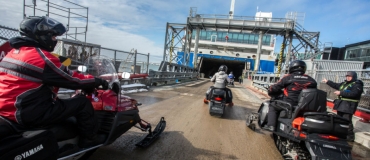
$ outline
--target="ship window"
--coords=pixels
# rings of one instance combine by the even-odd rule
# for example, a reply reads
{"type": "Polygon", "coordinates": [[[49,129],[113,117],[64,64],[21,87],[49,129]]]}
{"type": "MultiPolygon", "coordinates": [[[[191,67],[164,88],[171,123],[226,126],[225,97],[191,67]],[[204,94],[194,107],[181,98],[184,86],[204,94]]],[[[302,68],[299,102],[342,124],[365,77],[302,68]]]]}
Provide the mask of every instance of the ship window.
{"type": "Polygon", "coordinates": [[[249,41],[249,34],[244,34],[244,43],[247,43],[248,45],[249,41]]]}
{"type": "Polygon", "coordinates": [[[229,41],[231,41],[235,42],[237,39],[238,34],[234,33],[229,33],[229,41]]]}
{"type": "Polygon", "coordinates": [[[264,35],[263,38],[263,44],[265,45],[269,45],[270,43],[270,39],[271,41],[270,35],[264,35]]]}
{"type": "Polygon", "coordinates": [[[211,38],[211,34],[213,34],[209,31],[206,32],[207,35],[206,40],[210,40],[211,38]]]}
{"type": "Polygon", "coordinates": [[[243,34],[238,34],[238,42],[241,43],[243,42],[244,36],[243,34]]]}
{"type": "Polygon", "coordinates": [[[217,35],[218,40],[220,41],[224,41],[225,40],[222,32],[218,32],[217,35]]]}
{"type": "Polygon", "coordinates": [[[255,44],[255,40],[253,39],[255,39],[255,35],[254,34],[250,34],[249,37],[249,43],[251,44],[255,44]]]}
{"type": "Polygon", "coordinates": [[[206,39],[207,34],[206,33],[205,31],[201,31],[200,34],[200,39],[206,39]]]}

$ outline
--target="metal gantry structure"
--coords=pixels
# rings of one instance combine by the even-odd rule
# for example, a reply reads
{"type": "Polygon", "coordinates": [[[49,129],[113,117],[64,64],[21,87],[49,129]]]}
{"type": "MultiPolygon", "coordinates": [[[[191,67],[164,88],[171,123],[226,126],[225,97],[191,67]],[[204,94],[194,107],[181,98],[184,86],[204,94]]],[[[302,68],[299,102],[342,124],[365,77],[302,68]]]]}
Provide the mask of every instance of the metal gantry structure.
{"type": "MultiPolygon", "coordinates": [[[[331,53],[331,43],[322,44],[319,40],[320,32],[310,32],[304,29],[299,23],[297,17],[291,16],[296,14],[291,14],[285,18],[263,18],[243,16],[227,15],[218,15],[196,14],[196,8],[191,8],[189,16],[186,24],[171,23],[167,23],[166,28],[166,34],[164,50],[163,61],[171,62],[176,62],[173,57],[177,57],[174,48],[181,49],[186,55],[190,52],[192,40],[192,32],[196,32],[194,40],[195,40],[194,45],[194,66],[196,67],[199,38],[199,30],[216,31],[222,31],[240,33],[248,32],[251,33],[258,33],[261,38],[265,34],[273,34],[282,36],[284,38],[279,57],[280,57],[279,66],[283,64],[289,64],[290,60],[301,59],[299,60],[313,59],[325,53],[331,53]],[[285,62],[281,61],[285,57],[285,62]],[[178,39],[177,43],[173,42],[178,39]],[[178,44],[182,44],[179,48],[178,44]]],[[[257,60],[255,68],[258,68],[262,44],[259,42],[257,52],[257,60]]],[[[185,63],[189,62],[188,58],[185,63]]]]}
{"type": "Polygon", "coordinates": [[[167,23],[166,26],[166,32],[164,48],[163,61],[169,62],[172,63],[177,63],[180,59],[175,51],[184,51],[185,49],[185,41],[186,43],[185,36],[184,36],[187,30],[187,28],[186,24],[171,23],[167,23]]]}
{"type": "Polygon", "coordinates": [[[84,38],[84,40],[79,40],[86,42],[86,36],[88,29],[88,11],[89,11],[88,7],[83,6],[68,0],[59,1],[53,0],[31,0],[23,0],[23,17],[30,16],[35,16],[39,15],[48,16],[52,15],[64,18],[67,22],[66,26],[68,31],[65,35],[68,40],[68,36],[69,37],[77,41],[79,35],[82,35],[84,38]],[[82,25],[72,22],[71,19],[77,19],[82,25]],[[32,10],[30,14],[30,12],[27,8],[32,10]],[[41,5],[37,2],[41,2],[41,5]]]}

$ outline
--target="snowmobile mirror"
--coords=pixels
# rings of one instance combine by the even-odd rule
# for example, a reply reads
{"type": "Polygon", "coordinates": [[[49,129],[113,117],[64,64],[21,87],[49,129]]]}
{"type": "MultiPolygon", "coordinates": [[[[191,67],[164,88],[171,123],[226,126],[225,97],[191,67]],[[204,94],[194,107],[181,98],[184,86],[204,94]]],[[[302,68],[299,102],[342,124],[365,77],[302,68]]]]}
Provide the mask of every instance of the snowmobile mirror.
{"type": "Polygon", "coordinates": [[[87,67],[85,66],[78,66],[78,71],[83,72],[81,73],[85,73],[87,69],[87,67]]]}
{"type": "Polygon", "coordinates": [[[126,72],[122,72],[122,79],[126,79],[130,78],[130,73],[126,72]]]}

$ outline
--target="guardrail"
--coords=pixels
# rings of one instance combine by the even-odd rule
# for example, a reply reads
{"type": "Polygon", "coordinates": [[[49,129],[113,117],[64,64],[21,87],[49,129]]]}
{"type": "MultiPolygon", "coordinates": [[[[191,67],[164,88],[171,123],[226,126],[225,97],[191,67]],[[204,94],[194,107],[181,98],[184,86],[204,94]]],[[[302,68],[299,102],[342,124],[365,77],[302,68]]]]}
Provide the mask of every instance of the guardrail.
{"type": "Polygon", "coordinates": [[[148,78],[148,82],[147,80],[148,85],[153,86],[164,84],[171,84],[196,80],[198,79],[198,71],[195,69],[190,67],[172,63],[162,61],[158,71],[150,70],[149,71],[148,78]]]}
{"type": "Polygon", "coordinates": [[[277,82],[280,78],[281,77],[278,77],[274,74],[253,74],[251,77],[253,85],[253,86],[266,92],[267,92],[267,88],[271,85],[272,85],[277,82]]]}

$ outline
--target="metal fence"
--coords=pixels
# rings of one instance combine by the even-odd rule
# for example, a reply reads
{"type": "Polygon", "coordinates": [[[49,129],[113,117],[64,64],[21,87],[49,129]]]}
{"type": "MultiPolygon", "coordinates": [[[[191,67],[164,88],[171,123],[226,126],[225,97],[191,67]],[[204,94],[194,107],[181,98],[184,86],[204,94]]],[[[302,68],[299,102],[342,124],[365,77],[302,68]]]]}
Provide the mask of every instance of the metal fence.
{"type": "Polygon", "coordinates": [[[20,36],[19,31],[16,29],[0,25],[0,45],[4,43],[9,39],[13,37],[20,36]]]}
{"type": "MultiPolygon", "coordinates": [[[[129,52],[120,50],[101,47],[100,45],[82,42],[81,41],[66,39],[64,38],[59,40],[53,52],[66,57],[71,58],[72,62],[71,67],[75,67],[82,64],[85,60],[91,56],[98,55],[104,55],[112,59],[118,72],[143,73],[148,73],[149,54],[136,53],[136,50],[132,50],[129,52]],[[137,67],[132,67],[135,65],[137,67]]],[[[0,45],[4,43],[8,40],[13,37],[20,36],[19,31],[16,29],[3,26],[0,25],[0,45]]]]}
{"type": "MultiPolygon", "coordinates": [[[[359,106],[363,108],[370,109],[370,70],[358,70],[354,72],[356,72],[358,76],[358,79],[362,81],[364,84],[364,88],[363,86],[364,91],[361,99],[359,103],[359,106]]],[[[334,82],[337,83],[343,82],[345,80],[345,76],[348,70],[325,70],[323,71],[316,71],[316,78],[317,82],[319,82],[324,78],[325,78],[334,82]]],[[[328,99],[334,100],[338,97],[332,93],[336,90],[331,88],[327,85],[323,83],[317,83],[320,85],[317,87],[327,92],[328,96],[328,99]]]]}
{"type": "MultiPolygon", "coordinates": [[[[337,83],[344,82],[345,78],[346,73],[350,70],[317,70],[315,71],[309,71],[307,74],[314,78],[317,82],[318,84],[318,88],[327,92],[327,97],[329,100],[333,100],[337,98],[337,97],[333,92],[336,90],[323,83],[320,82],[325,78],[334,82],[337,83]]],[[[280,76],[276,74],[256,74],[252,71],[248,71],[245,73],[245,77],[252,80],[253,82],[253,86],[260,89],[264,91],[268,91],[266,89],[268,86],[273,84],[277,82],[280,78],[280,76]]],[[[369,111],[370,109],[370,70],[351,70],[356,72],[358,76],[358,79],[362,81],[364,85],[363,89],[364,89],[361,99],[359,103],[359,109],[369,111]]]]}
{"type": "Polygon", "coordinates": [[[87,43],[71,40],[65,39],[59,40],[59,42],[54,52],[60,55],[66,56],[72,59],[72,67],[82,64],[85,60],[91,56],[98,55],[103,55],[113,60],[113,62],[117,71],[119,72],[140,73],[148,73],[148,68],[147,64],[149,64],[149,54],[146,55],[141,53],[137,53],[135,49],[130,51],[131,52],[114,49],[102,47],[99,45],[87,43]]]}
{"type": "Polygon", "coordinates": [[[58,40],[58,42],[53,52],[54,53],[70,58],[72,61],[71,67],[73,68],[84,63],[85,60],[91,56],[98,55],[100,54],[100,45],[92,44],[79,41],[72,40],[63,38],[63,39],[58,40]]]}

